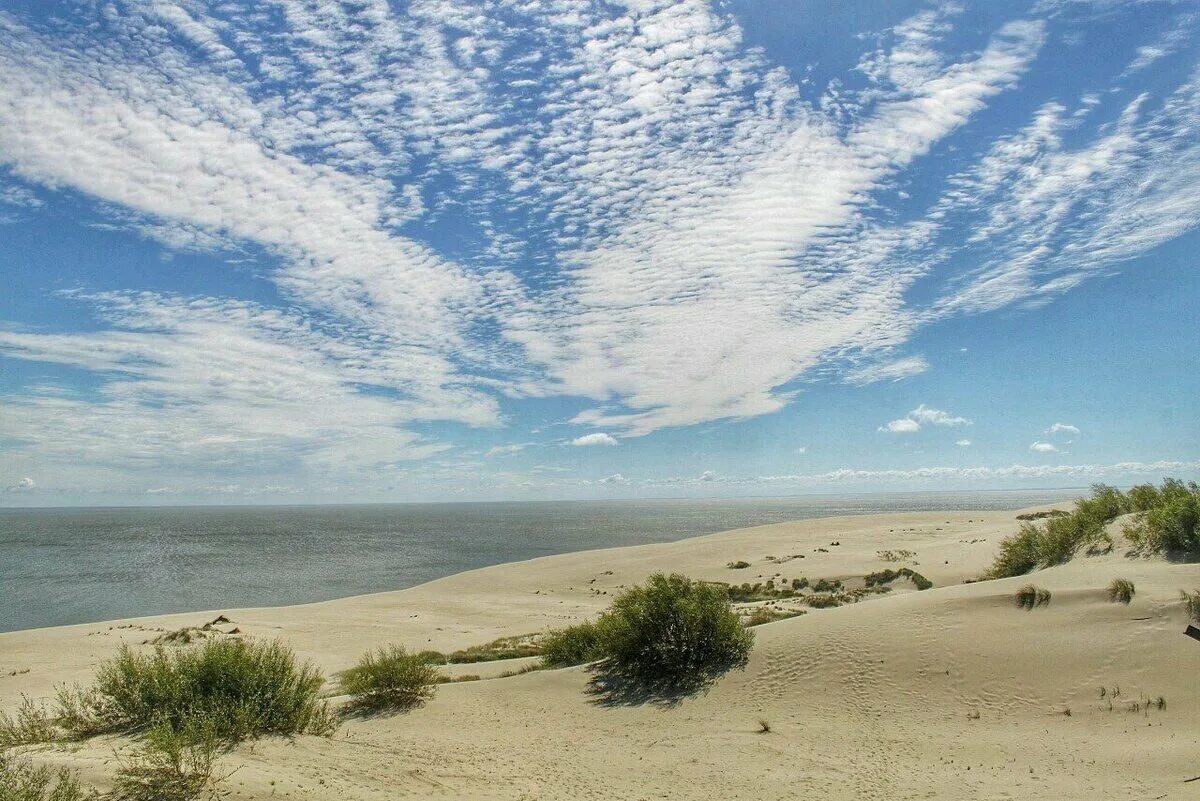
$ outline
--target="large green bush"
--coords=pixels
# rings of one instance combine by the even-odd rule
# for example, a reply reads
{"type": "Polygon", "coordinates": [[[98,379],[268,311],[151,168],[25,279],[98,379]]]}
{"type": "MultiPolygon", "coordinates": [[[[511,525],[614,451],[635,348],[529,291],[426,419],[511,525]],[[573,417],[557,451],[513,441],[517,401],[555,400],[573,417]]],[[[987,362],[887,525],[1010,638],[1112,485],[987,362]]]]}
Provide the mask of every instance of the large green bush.
{"type": "Polygon", "coordinates": [[[340,677],[341,685],[346,692],[354,697],[354,705],[365,708],[408,708],[419,705],[434,695],[440,674],[424,653],[409,654],[399,645],[364,654],[356,665],[344,671],[340,677]]]}
{"type": "Polygon", "coordinates": [[[208,641],[195,648],[169,650],[159,645],[152,654],[143,654],[126,647],[99,668],[94,686],[86,691],[60,692],[61,720],[70,728],[82,733],[106,730],[132,731],[166,724],[177,731],[196,725],[211,726],[216,736],[235,741],[262,734],[327,733],[335,726],[326,704],[317,696],[324,682],[319,670],[309,664],[298,664],[291,650],[280,643],[222,639],[208,641]]]}
{"type": "Polygon", "coordinates": [[[744,628],[730,604],[724,587],[694,581],[678,574],[654,574],[641,586],[631,588],[620,594],[599,621],[601,648],[610,668],[623,675],[649,683],[684,685],[745,664],[753,642],[753,633],[744,628]]]}

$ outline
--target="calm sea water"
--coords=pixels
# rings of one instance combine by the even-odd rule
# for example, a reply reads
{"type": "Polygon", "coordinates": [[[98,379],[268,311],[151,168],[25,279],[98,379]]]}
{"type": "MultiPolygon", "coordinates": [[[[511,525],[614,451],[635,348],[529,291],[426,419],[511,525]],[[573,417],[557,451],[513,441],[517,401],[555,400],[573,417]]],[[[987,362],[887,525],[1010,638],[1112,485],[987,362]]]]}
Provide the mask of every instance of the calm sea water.
{"type": "Polygon", "coordinates": [[[711,500],[331,506],[42,509],[0,510],[0,631],[4,631],[191,610],[295,604],[410,586],[469,569],[569,551],[669,541],[735,528],[814,517],[892,511],[1013,509],[1072,497],[1070,490],[820,496],[711,500]]]}

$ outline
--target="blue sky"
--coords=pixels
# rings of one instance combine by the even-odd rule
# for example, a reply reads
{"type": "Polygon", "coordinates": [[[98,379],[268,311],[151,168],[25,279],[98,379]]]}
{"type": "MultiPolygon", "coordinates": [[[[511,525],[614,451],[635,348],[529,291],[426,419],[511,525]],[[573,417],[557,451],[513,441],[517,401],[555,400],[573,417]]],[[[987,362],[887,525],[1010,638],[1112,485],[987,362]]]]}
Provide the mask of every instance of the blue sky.
{"type": "Polygon", "coordinates": [[[13,1],[0,12],[0,505],[602,498],[1065,486],[1200,477],[1200,278],[1200,14],[1193,3],[1060,0],[978,3],[491,0],[487,3],[271,0],[108,2],[13,1]]]}

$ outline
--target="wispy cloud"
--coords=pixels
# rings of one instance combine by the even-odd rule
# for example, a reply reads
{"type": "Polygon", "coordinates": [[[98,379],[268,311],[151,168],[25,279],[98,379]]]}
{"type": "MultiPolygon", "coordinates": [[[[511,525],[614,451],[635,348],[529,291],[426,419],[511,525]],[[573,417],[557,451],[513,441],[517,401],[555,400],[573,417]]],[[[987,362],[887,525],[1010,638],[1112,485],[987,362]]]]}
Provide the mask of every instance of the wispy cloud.
{"type": "Polygon", "coordinates": [[[1073,425],[1056,422],[1046,429],[1044,433],[1048,435],[1064,434],[1072,436],[1077,436],[1081,433],[1079,428],[1073,425]]]}
{"type": "Polygon", "coordinates": [[[1036,441],[1031,444],[1029,450],[1040,453],[1053,453],[1058,452],[1059,449],[1052,443],[1043,441],[1036,441]]]}

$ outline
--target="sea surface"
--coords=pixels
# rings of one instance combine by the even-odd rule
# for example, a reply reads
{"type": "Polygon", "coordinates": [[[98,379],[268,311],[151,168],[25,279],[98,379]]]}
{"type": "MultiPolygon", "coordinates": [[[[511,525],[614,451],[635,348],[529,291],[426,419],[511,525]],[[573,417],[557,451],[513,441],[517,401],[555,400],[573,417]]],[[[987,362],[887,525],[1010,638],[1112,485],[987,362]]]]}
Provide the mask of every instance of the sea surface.
{"type": "Polygon", "coordinates": [[[407,587],[470,569],[570,551],[671,541],[730,529],[807,518],[877,512],[1016,509],[1075,497],[1072,490],[806,496],[723,500],[655,500],[591,502],[417,504],[340,506],[0,509],[0,632],[192,610],[295,604],[407,587]]]}

